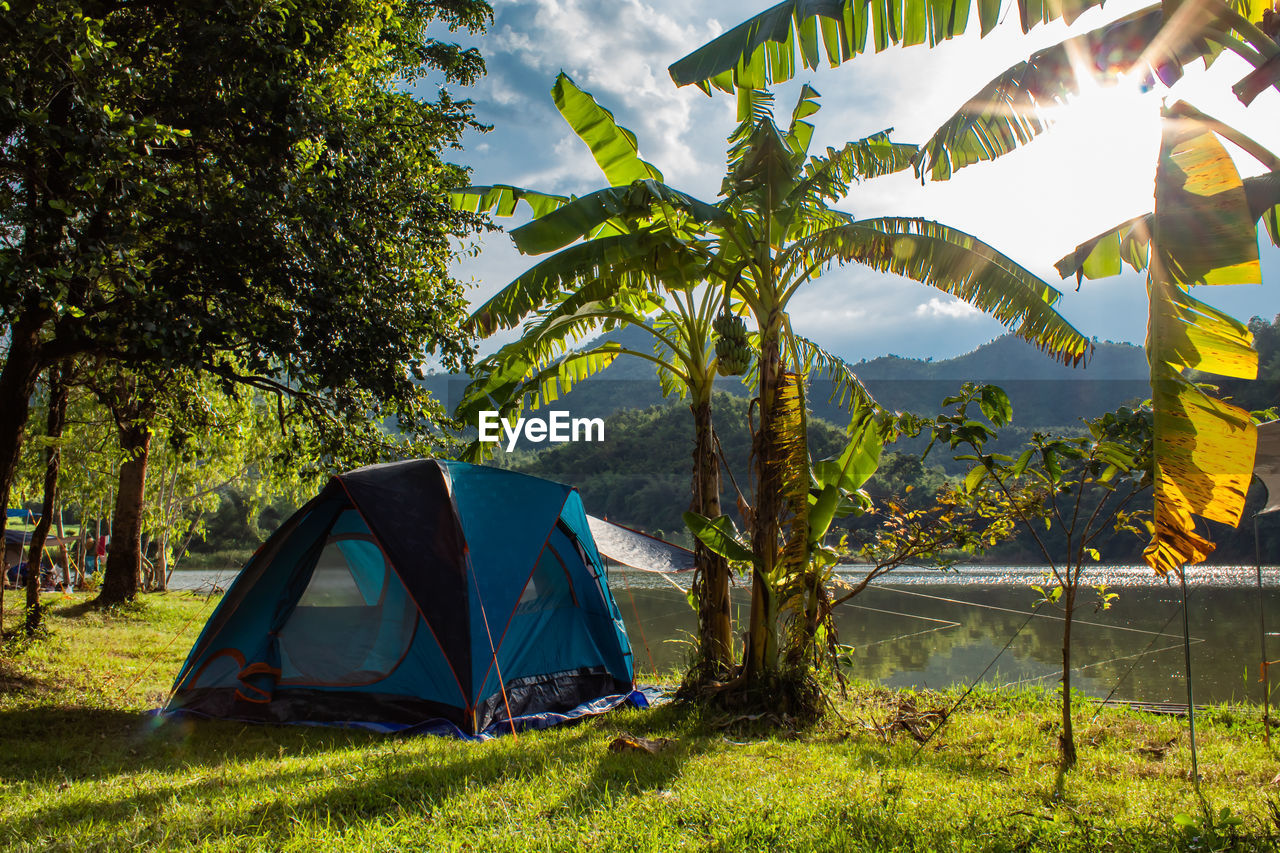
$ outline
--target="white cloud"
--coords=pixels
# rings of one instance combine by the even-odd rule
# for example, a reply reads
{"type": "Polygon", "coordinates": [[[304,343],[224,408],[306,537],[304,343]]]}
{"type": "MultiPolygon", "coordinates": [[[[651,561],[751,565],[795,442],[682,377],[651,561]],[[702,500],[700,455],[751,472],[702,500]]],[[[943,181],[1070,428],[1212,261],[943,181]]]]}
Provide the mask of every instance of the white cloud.
{"type": "Polygon", "coordinates": [[[925,303],[917,305],[914,312],[915,316],[928,317],[947,317],[959,319],[964,319],[984,316],[980,310],[967,303],[955,298],[933,297],[925,303]]]}
{"type": "MultiPolygon", "coordinates": [[[[581,0],[496,0],[494,27],[475,41],[490,68],[488,78],[460,95],[475,99],[478,118],[496,127],[489,135],[468,138],[466,151],[452,155],[473,168],[476,183],[511,183],[556,192],[584,192],[599,186],[600,175],[583,144],[570,134],[548,96],[555,75],[562,69],[636,134],[642,155],[663,170],[668,182],[710,201],[716,197],[724,168],[725,137],[734,127],[735,99],[720,93],[709,99],[694,87],[675,88],[666,66],[753,12],[735,0],[619,0],[609,5],[581,0]]],[[[1044,137],[996,163],[973,165],[946,182],[922,185],[909,173],[856,185],[842,207],[859,216],[904,215],[938,220],[975,235],[1064,291],[1059,308],[1083,333],[1116,340],[1142,341],[1146,312],[1140,276],[1086,284],[1079,294],[1071,282],[1060,283],[1052,263],[1102,229],[1145,210],[1150,202],[1151,152],[1121,157],[1122,143],[1136,141],[1136,132],[1119,110],[1044,137]]],[[[931,49],[918,47],[864,55],[846,67],[809,73],[777,90],[777,113],[787,116],[801,80],[821,91],[823,108],[816,116],[814,145],[819,151],[894,125],[896,139],[921,142],[984,82],[1040,47],[1058,41],[1068,30],[1060,24],[1038,27],[1025,37],[1012,19],[985,39],[966,38],[931,49]]],[[[802,289],[791,305],[796,329],[851,358],[885,353],[945,357],[969,350],[1003,331],[997,322],[978,317],[975,309],[911,282],[854,268],[832,271],[802,289]]],[[[1219,106],[1211,97],[1239,76],[1230,56],[1220,59],[1209,74],[1190,74],[1178,90],[1203,109],[1231,121],[1269,147],[1280,147],[1280,125],[1258,126],[1255,116],[1273,116],[1280,94],[1269,90],[1249,112],[1219,106]]],[[[500,235],[492,235],[481,258],[459,264],[457,275],[480,280],[475,298],[484,298],[531,264],[500,235]]],[[[1280,313],[1280,287],[1215,289],[1206,299],[1239,317],[1280,313]]],[[[1146,0],[1112,0],[1105,9],[1088,11],[1072,31],[1084,31],[1145,4],[1146,0]]],[[[1280,251],[1264,249],[1266,274],[1280,273],[1280,251]]]]}

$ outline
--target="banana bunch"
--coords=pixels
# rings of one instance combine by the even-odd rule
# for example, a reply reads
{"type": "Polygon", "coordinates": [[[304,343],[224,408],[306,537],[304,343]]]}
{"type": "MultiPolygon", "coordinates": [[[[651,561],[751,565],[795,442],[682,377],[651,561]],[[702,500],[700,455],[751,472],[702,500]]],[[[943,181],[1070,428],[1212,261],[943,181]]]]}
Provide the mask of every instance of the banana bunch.
{"type": "Polygon", "coordinates": [[[713,329],[716,334],[715,350],[718,360],[717,370],[722,376],[742,376],[749,368],[752,356],[746,326],[741,317],[727,312],[719,315],[713,322],[713,329]]]}

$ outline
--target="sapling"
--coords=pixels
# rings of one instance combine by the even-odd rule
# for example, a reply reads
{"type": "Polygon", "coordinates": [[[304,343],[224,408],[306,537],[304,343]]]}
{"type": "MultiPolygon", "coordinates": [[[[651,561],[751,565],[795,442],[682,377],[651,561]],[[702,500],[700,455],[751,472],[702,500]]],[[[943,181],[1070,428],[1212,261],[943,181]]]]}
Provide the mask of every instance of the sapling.
{"type": "MultiPolygon", "coordinates": [[[[955,410],[934,420],[931,445],[942,442],[954,450],[969,450],[954,458],[973,463],[964,480],[964,490],[973,506],[993,507],[1015,520],[1031,537],[1047,565],[1048,585],[1035,587],[1040,596],[1037,605],[1054,607],[1062,613],[1062,730],[1059,740],[1061,773],[1069,771],[1078,762],[1072,718],[1071,651],[1073,620],[1082,603],[1088,566],[1101,561],[1100,538],[1121,531],[1150,535],[1149,511],[1131,511],[1134,499],[1149,489],[1152,481],[1152,415],[1148,406],[1125,407],[1085,422],[1086,433],[1072,436],[1036,432],[1017,457],[987,451],[987,443],[997,435],[993,429],[969,417],[968,410],[975,403],[995,427],[1004,427],[1012,418],[1012,408],[1004,391],[996,386],[966,383],[960,395],[944,401],[955,410]]],[[[1109,608],[1116,597],[1104,584],[1095,584],[1099,609],[1109,608]]]]}

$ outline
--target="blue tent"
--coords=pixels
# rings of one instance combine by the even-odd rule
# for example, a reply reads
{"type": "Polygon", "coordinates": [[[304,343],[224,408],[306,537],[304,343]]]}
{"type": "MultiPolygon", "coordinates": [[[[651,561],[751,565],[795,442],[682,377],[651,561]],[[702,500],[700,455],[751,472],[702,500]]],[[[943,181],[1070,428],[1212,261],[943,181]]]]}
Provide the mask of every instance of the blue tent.
{"type": "Polygon", "coordinates": [[[333,477],[321,492],[283,524],[246,565],[208,621],[176,680],[167,711],[250,721],[326,723],[481,735],[540,725],[618,705],[634,690],[632,656],[621,617],[610,593],[579,495],[570,487],[518,473],[450,461],[416,460],[366,467],[333,477]]]}

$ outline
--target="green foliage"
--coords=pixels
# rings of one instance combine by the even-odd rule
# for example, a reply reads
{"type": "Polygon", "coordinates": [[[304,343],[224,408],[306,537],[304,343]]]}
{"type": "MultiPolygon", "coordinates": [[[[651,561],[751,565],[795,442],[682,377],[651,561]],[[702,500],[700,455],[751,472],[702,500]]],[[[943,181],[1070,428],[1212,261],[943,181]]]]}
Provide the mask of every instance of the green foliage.
{"type": "Polygon", "coordinates": [[[38,345],[40,360],[88,352],[171,369],[186,366],[295,399],[336,437],[389,416],[403,429],[420,430],[434,409],[412,382],[429,346],[456,363],[466,352],[462,288],[448,276],[449,234],[464,235],[478,219],[440,204],[445,192],[462,182],[463,172],[440,158],[476,121],[445,89],[433,103],[415,100],[402,82],[436,72],[452,83],[469,83],[483,70],[479,56],[427,35],[431,24],[478,29],[488,20],[489,8],[479,0],[442,4],[221,3],[117,5],[52,0],[15,4],[5,16],[9,34],[0,47],[0,138],[0,227],[15,237],[0,254],[0,318],[50,330],[38,345]]]}
{"type": "MultiPolygon", "coordinates": [[[[1016,459],[1004,454],[987,452],[986,444],[996,433],[990,426],[968,417],[968,408],[975,404],[995,423],[1006,422],[1011,415],[1007,397],[995,386],[966,383],[960,394],[943,402],[954,410],[927,423],[934,441],[965,452],[955,457],[974,463],[962,486],[965,499],[979,514],[1017,524],[1034,539],[1054,586],[1034,588],[1039,596],[1035,607],[1053,606],[1063,614],[1061,767],[1065,772],[1077,763],[1071,711],[1071,632],[1085,567],[1102,559],[1098,539],[1105,531],[1149,533],[1152,528],[1151,514],[1129,509],[1136,498],[1150,489],[1155,475],[1155,419],[1149,405],[1136,409],[1125,407],[1087,422],[1087,436],[1056,436],[1037,432],[1016,459]]],[[[1106,609],[1117,596],[1103,585],[1096,587],[1099,609],[1106,609]]]]}
{"type": "Polygon", "coordinates": [[[1035,26],[1061,18],[1071,24],[1084,10],[1101,3],[1096,0],[1083,0],[1063,6],[1038,0],[1018,0],[1005,4],[998,0],[978,0],[976,22],[970,15],[971,3],[958,2],[942,5],[921,0],[908,0],[888,6],[847,0],[814,3],[807,0],[786,0],[739,24],[670,66],[669,73],[676,85],[696,84],[706,92],[714,87],[728,92],[762,88],[791,79],[800,67],[816,69],[823,57],[834,67],[871,49],[878,53],[891,45],[935,45],[964,33],[975,22],[985,36],[1003,16],[1016,7],[1023,33],[1035,26]]]}
{"type": "Polygon", "coordinates": [[[731,561],[750,564],[754,562],[753,554],[750,548],[742,543],[730,517],[725,515],[714,519],[710,519],[690,511],[683,514],[683,519],[692,534],[715,553],[731,561]]]}
{"type": "MultiPolygon", "coordinates": [[[[690,502],[689,468],[694,445],[694,427],[687,405],[667,404],[640,410],[623,409],[605,418],[605,442],[570,442],[533,453],[521,452],[497,457],[498,464],[576,486],[582,494],[588,512],[648,531],[660,530],[672,532],[679,538],[684,525],[681,514],[690,502]]],[[[739,395],[717,392],[711,398],[713,417],[727,469],[744,489],[746,472],[750,470],[751,438],[748,426],[749,401],[739,395]]],[[[874,476],[866,489],[882,495],[899,483],[910,483],[925,491],[942,477],[935,469],[923,469],[910,457],[888,452],[882,471],[887,471],[887,481],[874,476]]],[[[838,454],[847,440],[843,431],[828,422],[809,419],[809,447],[818,458],[838,454]]],[[[726,477],[721,498],[722,506],[733,507],[737,504],[734,486],[726,477]]],[[[837,524],[854,523],[853,517],[837,520],[837,524]]]]}
{"type": "Polygon", "coordinates": [[[1177,812],[1172,817],[1172,822],[1182,835],[1182,841],[1187,850],[1226,850],[1239,849],[1245,844],[1244,831],[1244,820],[1233,813],[1231,807],[1223,806],[1216,814],[1211,810],[1195,815],[1184,812],[1177,812]]]}

